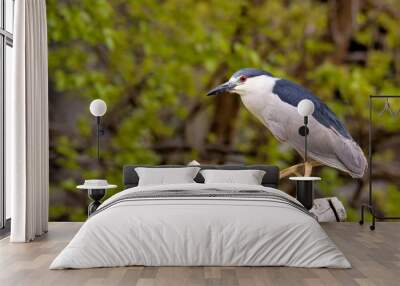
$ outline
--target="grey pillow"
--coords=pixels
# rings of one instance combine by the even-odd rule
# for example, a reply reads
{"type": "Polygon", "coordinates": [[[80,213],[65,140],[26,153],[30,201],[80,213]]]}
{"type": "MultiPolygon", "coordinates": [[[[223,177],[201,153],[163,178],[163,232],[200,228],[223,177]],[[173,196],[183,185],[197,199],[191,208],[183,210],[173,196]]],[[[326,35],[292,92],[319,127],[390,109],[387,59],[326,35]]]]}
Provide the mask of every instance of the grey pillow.
{"type": "Polygon", "coordinates": [[[261,170],[224,170],[206,169],[206,170],[199,171],[204,178],[206,184],[209,183],[227,183],[240,184],[257,185],[261,185],[264,176],[266,172],[261,170]]]}
{"type": "Polygon", "coordinates": [[[195,183],[194,179],[201,168],[195,167],[159,168],[154,168],[138,167],[134,169],[137,173],[139,178],[138,186],[154,185],[175,184],[195,183]]]}

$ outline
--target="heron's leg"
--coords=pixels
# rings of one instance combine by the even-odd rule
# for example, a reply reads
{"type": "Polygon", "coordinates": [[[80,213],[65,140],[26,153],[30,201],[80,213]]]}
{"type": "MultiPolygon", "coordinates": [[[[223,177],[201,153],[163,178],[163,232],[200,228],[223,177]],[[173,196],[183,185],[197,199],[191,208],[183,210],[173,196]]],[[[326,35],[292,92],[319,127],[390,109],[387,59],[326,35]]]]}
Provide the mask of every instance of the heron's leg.
{"type": "Polygon", "coordinates": [[[309,161],[308,161],[304,163],[304,176],[306,177],[311,176],[312,172],[312,168],[317,166],[322,165],[318,162],[313,160],[309,161]]]}
{"type": "Polygon", "coordinates": [[[313,166],[308,162],[305,162],[304,165],[304,176],[307,177],[311,176],[313,166]]]}
{"type": "Polygon", "coordinates": [[[292,166],[285,169],[280,172],[280,179],[282,179],[288,177],[293,174],[297,176],[301,176],[301,174],[303,170],[304,163],[300,163],[292,166]]]}
{"type": "Polygon", "coordinates": [[[289,175],[302,176],[303,173],[305,177],[311,175],[312,169],[314,167],[322,165],[319,162],[312,160],[306,163],[302,163],[294,165],[285,169],[280,172],[280,179],[282,179],[291,176],[289,175]],[[308,174],[307,176],[307,172],[309,172],[308,174]]]}

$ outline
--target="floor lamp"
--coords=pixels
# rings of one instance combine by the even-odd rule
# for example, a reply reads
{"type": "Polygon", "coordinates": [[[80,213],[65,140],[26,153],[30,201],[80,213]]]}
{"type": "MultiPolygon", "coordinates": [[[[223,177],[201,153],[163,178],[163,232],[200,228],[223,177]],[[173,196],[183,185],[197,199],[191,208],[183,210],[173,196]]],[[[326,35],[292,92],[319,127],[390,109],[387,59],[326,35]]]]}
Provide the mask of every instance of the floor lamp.
{"type": "Polygon", "coordinates": [[[103,100],[99,99],[94,99],[90,104],[90,111],[92,115],[96,117],[97,129],[97,133],[96,131],[97,137],[97,158],[99,164],[100,162],[100,136],[104,135],[104,131],[101,127],[101,117],[105,114],[107,110],[107,106],[105,102],[103,100]]]}

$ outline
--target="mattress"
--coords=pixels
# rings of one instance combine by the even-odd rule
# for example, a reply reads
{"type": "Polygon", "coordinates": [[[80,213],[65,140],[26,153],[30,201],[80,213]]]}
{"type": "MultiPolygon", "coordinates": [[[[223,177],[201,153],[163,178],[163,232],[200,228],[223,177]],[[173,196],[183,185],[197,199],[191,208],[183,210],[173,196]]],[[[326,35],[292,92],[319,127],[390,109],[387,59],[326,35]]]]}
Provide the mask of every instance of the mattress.
{"type": "Polygon", "coordinates": [[[75,236],[50,265],[50,269],[113,267],[138,265],[151,266],[277,266],[351,268],[350,264],[343,254],[330,239],[314,217],[294,198],[277,189],[254,185],[226,184],[194,184],[183,184],[134,187],[123,191],[106,200],[84,224],[75,236]]]}

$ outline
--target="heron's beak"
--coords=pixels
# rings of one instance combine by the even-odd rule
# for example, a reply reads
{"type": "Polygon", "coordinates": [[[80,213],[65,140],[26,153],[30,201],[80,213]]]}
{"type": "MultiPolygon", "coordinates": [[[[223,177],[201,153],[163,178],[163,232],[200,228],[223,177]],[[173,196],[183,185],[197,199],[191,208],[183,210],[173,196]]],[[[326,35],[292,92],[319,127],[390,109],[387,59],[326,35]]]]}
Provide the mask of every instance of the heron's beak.
{"type": "Polygon", "coordinates": [[[216,95],[223,93],[232,91],[233,89],[236,85],[233,83],[228,81],[214,88],[207,93],[207,96],[211,96],[216,95]]]}

